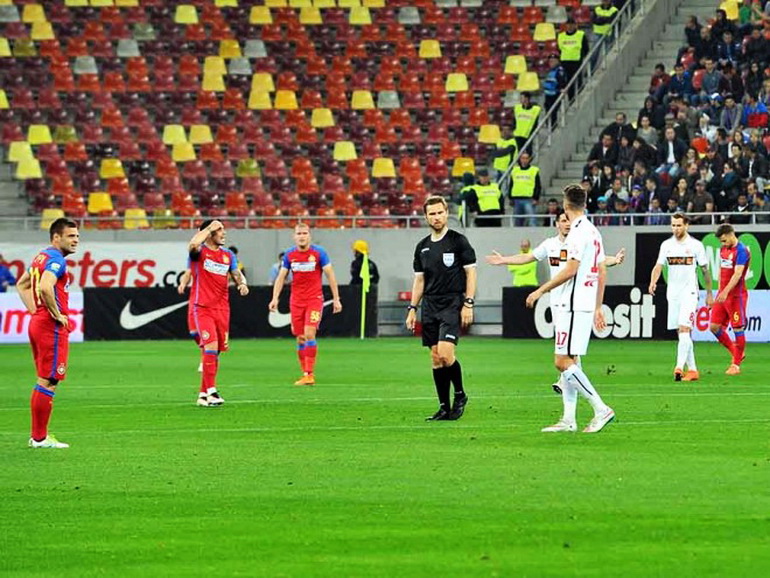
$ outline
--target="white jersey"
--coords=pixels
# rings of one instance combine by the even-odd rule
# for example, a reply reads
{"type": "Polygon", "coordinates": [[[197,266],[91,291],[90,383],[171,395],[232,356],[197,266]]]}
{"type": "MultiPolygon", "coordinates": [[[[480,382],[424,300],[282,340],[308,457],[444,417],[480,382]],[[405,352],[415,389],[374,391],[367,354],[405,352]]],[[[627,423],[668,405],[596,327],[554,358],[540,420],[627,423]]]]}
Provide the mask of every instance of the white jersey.
{"type": "Polygon", "coordinates": [[[667,290],[666,295],[668,300],[680,299],[688,295],[697,294],[699,288],[697,274],[697,268],[708,264],[705,250],[703,244],[698,240],[688,235],[680,242],[673,236],[662,243],[656,264],[668,267],[667,282],[667,290]]]}
{"type": "Polygon", "coordinates": [[[579,266],[576,275],[564,284],[561,296],[561,303],[569,311],[595,311],[599,274],[599,266],[605,259],[602,237],[597,228],[589,221],[584,214],[571,223],[570,231],[565,241],[567,254],[567,260],[579,260],[579,266]]]}
{"type": "MultiPolygon", "coordinates": [[[[533,255],[537,261],[547,260],[549,267],[550,278],[552,279],[565,267],[567,260],[567,254],[566,243],[557,235],[544,240],[533,251],[533,255]]],[[[553,306],[561,306],[562,300],[562,293],[566,284],[554,288],[551,292],[551,296],[550,301],[553,306]]]]}

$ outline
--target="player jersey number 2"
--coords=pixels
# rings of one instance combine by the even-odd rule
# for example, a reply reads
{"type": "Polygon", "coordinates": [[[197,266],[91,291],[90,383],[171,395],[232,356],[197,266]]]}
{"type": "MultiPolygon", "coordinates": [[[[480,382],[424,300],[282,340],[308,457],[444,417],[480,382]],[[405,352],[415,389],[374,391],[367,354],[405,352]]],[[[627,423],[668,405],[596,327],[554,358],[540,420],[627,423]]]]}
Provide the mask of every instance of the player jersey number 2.
{"type": "Polygon", "coordinates": [[[598,272],[598,258],[601,252],[601,245],[597,239],[593,241],[595,252],[593,265],[590,272],[594,273],[598,272]]]}

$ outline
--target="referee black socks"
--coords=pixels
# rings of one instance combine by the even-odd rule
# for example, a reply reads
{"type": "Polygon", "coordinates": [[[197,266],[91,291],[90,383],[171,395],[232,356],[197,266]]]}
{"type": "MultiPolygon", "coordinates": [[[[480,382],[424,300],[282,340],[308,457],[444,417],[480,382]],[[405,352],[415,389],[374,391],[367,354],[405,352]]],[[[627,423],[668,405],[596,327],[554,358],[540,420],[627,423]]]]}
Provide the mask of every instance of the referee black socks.
{"type": "Polygon", "coordinates": [[[454,392],[456,397],[460,397],[464,396],[462,372],[461,366],[457,358],[452,365],[446,368],[446,370],[450,380],[454,387],[454,392]]]}
{"type": "Polygon", "coordinates": [[[446,411],[449,412],[451,408],[450,399],[450,389],[451,385],[449,368],[445,367],[440,367],[438,368],[433,368],[433,376],[437,394],[441,408],[446,411]]]}

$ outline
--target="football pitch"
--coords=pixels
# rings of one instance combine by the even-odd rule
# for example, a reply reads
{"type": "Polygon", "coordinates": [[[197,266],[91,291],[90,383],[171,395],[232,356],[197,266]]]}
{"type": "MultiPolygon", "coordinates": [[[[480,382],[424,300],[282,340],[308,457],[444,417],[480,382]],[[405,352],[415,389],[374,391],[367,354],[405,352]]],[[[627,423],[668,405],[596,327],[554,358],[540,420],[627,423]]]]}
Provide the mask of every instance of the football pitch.
{"type": "MultiPolygon", "coordinates": [[[[443,576],[761,576],[770,571],[770,383],[766,371],[770,345],[748,344],[743,376],[725,377],[728,357],[718,344],[695,344],[702,380],[692,384],[672,382],[675,342],[592,342],[584,367],[618,418],[599,434],[541,434],[539,429],[558,420],[562,403],[549,387],[554,378],[551,342],[467,338],[458,347],[470,401],[461,421],[425,423],[436,407],[428,355],[415,339],[364,340],[320,339],[316,387],[292,386],[299,373],[293,343],[287,340],[240,340],[222,357],[218,385],[227,402],[222,408],[196,408],[198,354],[192,342],[96,342],[72,345],[69,374],[57,393],[51,431],[72,447],[63,451],[27,449],[33,366],[28,346],[1,346],[0,417],[0,575],[49,577],[130,576],[402,577],[443,576]]],[[[577,418],[583,427],[592,416],[589,406],[581,399],[577,418]]]]}

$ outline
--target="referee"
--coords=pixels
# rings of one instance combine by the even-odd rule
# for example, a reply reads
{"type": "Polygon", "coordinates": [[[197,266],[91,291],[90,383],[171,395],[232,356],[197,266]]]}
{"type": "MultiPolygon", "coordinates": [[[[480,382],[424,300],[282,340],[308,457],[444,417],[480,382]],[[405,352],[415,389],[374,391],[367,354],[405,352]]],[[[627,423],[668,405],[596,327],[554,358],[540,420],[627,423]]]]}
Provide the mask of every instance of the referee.
{"type": "Polygon", "coordinates": [[[476,288],[476,254],[464,235],[448,228],[448,207],[444,197],[432,194],[424,203],[424,214],[432,233],[420,241],[416,246],[413,266],[415,275],[405,327],[413,331],[415,327],[417,307],[422,299],[422,344],[430,348],[434,381],[440,405],[439,410],[426,420],[432,421],[459,419],[463,414],[468,398],[463,389],[461,365],[455,356],[455,348],[460,336],[460,329],[469,327],[473,320],[474,295],[476,288]],[[450,383],[454,388],[454,403],[450,406],[450,383]]]}

